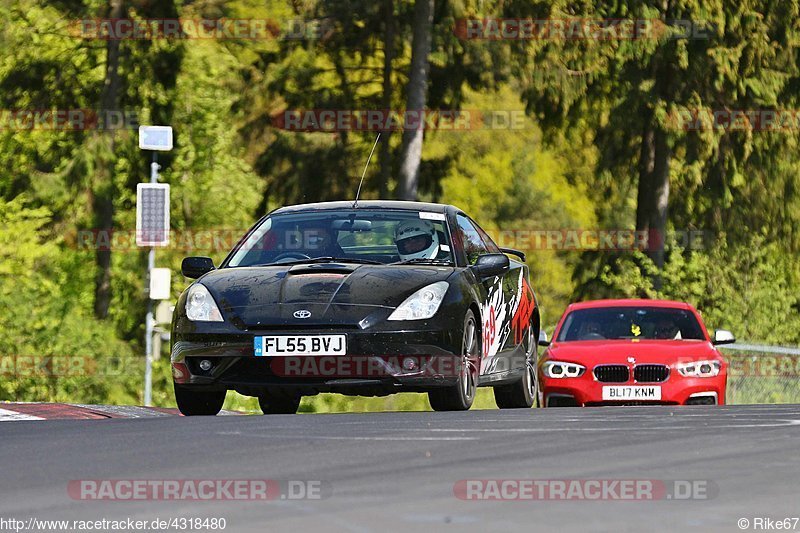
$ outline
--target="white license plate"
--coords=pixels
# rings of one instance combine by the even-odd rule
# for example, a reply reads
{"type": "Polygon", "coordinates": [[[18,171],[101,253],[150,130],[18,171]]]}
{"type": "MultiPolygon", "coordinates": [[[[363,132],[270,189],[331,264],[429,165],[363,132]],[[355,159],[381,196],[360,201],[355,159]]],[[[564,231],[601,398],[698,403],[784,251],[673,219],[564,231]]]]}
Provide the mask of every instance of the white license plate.
{"type": "Polygon", "coordinates": [[[661,386],[603,386],[602,391],[602,399],[611,401],[618,400],[661,400],[661,386]]]}
{"type": "Polygon", "coordinates": [[[273,336],[259,336],[254,338],[254,350],[255,356],[293,356],[298,355],[321,356],[346,355],[346,335],[305,335],[299,336],[275,335],[273,336]]]}

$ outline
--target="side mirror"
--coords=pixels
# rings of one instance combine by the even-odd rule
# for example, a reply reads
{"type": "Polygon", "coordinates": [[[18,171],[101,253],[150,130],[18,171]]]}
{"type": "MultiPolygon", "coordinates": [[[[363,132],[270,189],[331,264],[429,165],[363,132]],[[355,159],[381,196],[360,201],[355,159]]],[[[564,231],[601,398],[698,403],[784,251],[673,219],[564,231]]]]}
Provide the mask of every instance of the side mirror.
{"type": "Polygon", "coordinates": [[[547,334],[543,329],[539,334],[538,345],[541,346],[546,347],[550,345],[550,342],[548,338],[547,334]]]}
{"type": "Polygon", "coordinates": [[[198,256],[194,257],[188,257],[183,259],[181,267],[181,271],[184,276],[191,279],[196,279],[209,272],[215,269],[212,259],[208,257],[198,256]]]}
{"type": "Polygon", "coordinates": [[[477,259],[475,264],[471,267],[476,276],[481,279],[503,275],[509,270],[510,266],[509,258],[505,254],[499,253],[481,254],[477,259]]]}
{"type": "Polygon", "coordinates": [[[735,338],[732,332],[725,330],[716,330],[713,339],[712,344],[717,345],[727,344],[731,344],[736,342],[735,338]]]}

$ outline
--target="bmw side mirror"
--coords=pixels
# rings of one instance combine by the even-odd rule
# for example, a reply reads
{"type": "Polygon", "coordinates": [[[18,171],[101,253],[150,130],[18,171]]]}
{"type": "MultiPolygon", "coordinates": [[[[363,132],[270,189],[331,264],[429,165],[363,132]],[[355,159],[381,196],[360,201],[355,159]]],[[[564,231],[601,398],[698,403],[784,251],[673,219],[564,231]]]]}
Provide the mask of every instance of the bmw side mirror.
{"type": "Polygon", "coordinates": [[[499,253],[481,254],[477,259],[474,265],[471,267],[476,276],[481,279],[503,275],[509,270],[510,266],[509,258],[505,254],[499,253]]]}
{"type": "Polygon", "coordinates": [[[187,257],[182,260],[181,271],[184,276],[191,279],[196,279],[209,272],[215,269],[212,258],[200,256],[196,256],[194,257],[187,257]]]}
{"type": "Polygon", "coordinates": [[[731,344],[736,342],[733,333],[727,330],[716,330],[714,334],[713,343],[714,345],[731,344]]]}
{"type": "Polygon", "coordinates": [[[550,345],[550,342],[548,338],[547,333],[543,330],[539,332],[538,345],[541,346],[546,347],[550,345]]]}

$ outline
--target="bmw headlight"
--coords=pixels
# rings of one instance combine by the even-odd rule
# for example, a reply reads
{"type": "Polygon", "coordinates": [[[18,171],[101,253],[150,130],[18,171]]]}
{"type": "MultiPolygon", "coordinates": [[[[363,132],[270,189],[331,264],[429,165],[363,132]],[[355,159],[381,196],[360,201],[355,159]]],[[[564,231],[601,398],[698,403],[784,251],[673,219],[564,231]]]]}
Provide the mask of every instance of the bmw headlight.
{"type": "Polygon", "coordinates": [[[685,377],[714,377],[718,375],[722,365],[717,361],[709,360],[707,361],[700,361],[684,363],[680,363],[676,365],[678,372],[685,377]]]}
{"type": "Polygon", "coordinates": [[[185,308],[187,318],[192,321],[217,322],[222,322],[223,320],[221,313],[211,294],[204,285],[197,283],[190,287],[186,300],[185,308]]]}
{"type": "Polygon", "coordinates": [[[434,316],[442,302],[449,285],[444,281],[440,281],[427,286],[420,289],[407,298],[389,317],[388,320],[398,321],[403,320],[415,320],[428,319],[434,316]]]}
{"type": "Polygon", "coordinates": [[[558,361],[546,361],[543,366],[543,372],[546,377],[551,378],[576,378],[582,376],[586,370],[586,367],[578,364],[558,361]]]}

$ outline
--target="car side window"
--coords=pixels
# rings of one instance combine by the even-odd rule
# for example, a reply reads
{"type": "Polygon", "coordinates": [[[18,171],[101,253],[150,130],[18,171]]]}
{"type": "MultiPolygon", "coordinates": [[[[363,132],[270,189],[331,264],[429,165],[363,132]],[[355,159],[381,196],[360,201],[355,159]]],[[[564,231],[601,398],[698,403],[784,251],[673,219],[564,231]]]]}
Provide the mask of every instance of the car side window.
{"type": "Polygon", "coordinates": [[[490,251],[479,232],[469,219],[461,215],[457,215],[456,219],[467,260],[470,265],[475,264],[479,255],[490,253],[490,251]]]}
{"type": "Polygon", "coordinates": [[[472,224],[477,230],[481,237],[489,253],[501,253],[500,250],[488,234],[474,221],[470,220],[472,224]]]}

